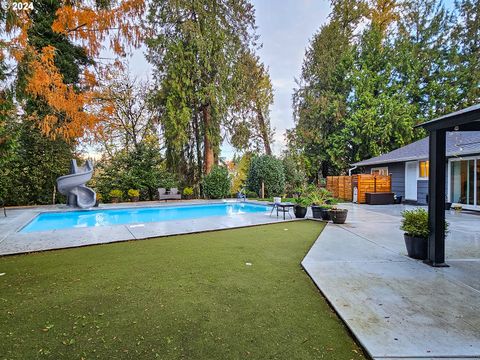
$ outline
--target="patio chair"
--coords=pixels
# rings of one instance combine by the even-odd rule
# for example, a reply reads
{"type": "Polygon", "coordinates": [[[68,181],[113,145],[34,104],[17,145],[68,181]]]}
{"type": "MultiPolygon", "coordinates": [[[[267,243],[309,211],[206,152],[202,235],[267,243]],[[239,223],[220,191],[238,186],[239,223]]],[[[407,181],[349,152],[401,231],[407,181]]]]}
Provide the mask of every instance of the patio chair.
{"type": "Polygon", "coordinates": [[[158,188],[159,198],[159,200],[166,200],[164,201],[171,200],[179,200],[181,199],[181,195],[179,192],[177,188],[171,188],[170,191],[168,191],[164,188],[158,188]]]}
{"type": "Polygon", "coordinates": [[[169,193],[172,198],[175,199],[181,199],[181,194],[177,188],[171,188],[169,193]]]}

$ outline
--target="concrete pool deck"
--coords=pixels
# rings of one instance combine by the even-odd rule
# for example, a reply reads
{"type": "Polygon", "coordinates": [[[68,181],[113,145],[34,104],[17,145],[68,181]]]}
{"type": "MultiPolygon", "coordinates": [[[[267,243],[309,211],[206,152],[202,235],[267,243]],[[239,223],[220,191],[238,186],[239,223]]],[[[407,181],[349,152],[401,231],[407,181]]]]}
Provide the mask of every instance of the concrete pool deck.
{"type": "Polygon", "coordinates": [[[342,204],[349,212],[346,225],[328,224],[301,264],[331,304],[373,359],[480,359],[480,215],[447,213],[447,219],[450,223],[450,233],[446,241],[448,268],[434,268],[407,257],[402,232],[399,228],[401,211],[408,207],[401,205],[377,206],[342,204]]]}
{"type": "MultiPolygon", "coordinates": [[[[59,230],[42,231],[29,233],[20,233],[19,230],[39,214],[45,212],[72,211],[79,210],[68,208],[64,205],[16,208],[7,208],[7,218],[0,214],[0,255],[7,255],[99,244],[123,241],[146,239],[148,238],[217,230],[274,223],[284,220],[280,217],[272,216],[262,212],[242,214],[233,216],[216,216],[184,220],[172,220],[160,222],[148,222],[140,224],[132,224],[78,228],[59,230]]],[[[221,203],[222,201],[195,200],[191,201],[147,202],[112,204],[103,204],[97,209],[117,209],[137,207],[155,207],[221,203]]],[[[249,203],[266,205],[266,202],[248,201],[249,203]]]]}

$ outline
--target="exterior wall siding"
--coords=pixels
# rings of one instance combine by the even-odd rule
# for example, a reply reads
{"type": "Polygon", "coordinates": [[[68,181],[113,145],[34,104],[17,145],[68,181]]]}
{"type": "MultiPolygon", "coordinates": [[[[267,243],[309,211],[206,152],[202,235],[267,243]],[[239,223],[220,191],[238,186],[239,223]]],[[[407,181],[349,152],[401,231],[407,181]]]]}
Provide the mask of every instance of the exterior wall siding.
{"type": "MultiPolygon", "coordinates": [[[[392,186],[392,190],[395,194],[400,195],[405,199],[405,162],[401,162],[399,163],[393,163],[371,166],[366,166],[362,168],[362,173],[370,173],[372,168],[388,166],[388,171],[391,176],[392,186]]],[[[428,180],[423,179],[419,179],[417,182],[417,203],[420,205],[427,205],[428,184],[428,180]]],[[[446,193],[448,196],[448,162],[446,165],[446,193]]]]}
{"type": "Polygon", "coordinates": [[[388,167],[388,171],[391,176],[392,192],[400,196],[405,197],[405,162],[399,162],[397,163],[393,163],[371,166],[367,166],[363,167],[362,173],[371,173],[371,168],[382,167],[388,167]]]}

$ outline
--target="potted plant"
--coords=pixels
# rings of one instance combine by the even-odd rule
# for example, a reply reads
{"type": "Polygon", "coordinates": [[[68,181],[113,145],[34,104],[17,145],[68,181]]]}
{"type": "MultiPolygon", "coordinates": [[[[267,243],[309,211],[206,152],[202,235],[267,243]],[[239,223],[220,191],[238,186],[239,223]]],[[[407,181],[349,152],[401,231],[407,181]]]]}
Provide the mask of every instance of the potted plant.
{"type": "MultiPolygon", "coordinates": [[[[427,258],[428,240],[429,232],[430,234],[428,223],[428,213],[425,209],[420,208],[412,210],[406,210],[402,212],[402,223],[400,229],[405,231],[404,238],[407,250],[408,256],[415,259],[423,260],[427,258]]],[[[445,221],[445,231],[448,232],[448,223],[445,221]]]]}
{"type": "Polygon", "coordinates": [[[130,199],[132,202],[136,202],[139,201],[139,197],[140,193],[139,190],[131,189],[128,190],[128,195],[130,199]]]}
{"type": "Polygon", "coordinates": [[[333,207],[333,206],[328,204],[324,204],[324,205],[319,206],[320,215],[321,219],[325,221],[329,221],[331,220],[330,215],[330,211],[333,207]]]}
{"type": "Polygon", "coordinates": [[[324,205],[314,203],[311,207],[312,209],[312,217],[316,219],[321,219],[322,217],[322,210],[324,205]]]}
{"type": "Polygon", "coordinates": [[[295,199],[294,213],[296,218],[304,218],[306,215],[308,208],[311,204],[311,202],[309,198],[305,197],[300,197],[295,199]]]}
{"type": "Polygon", "coordinates": [[[183,196],[187,199],[191,199],[193,195],[194,192],[192,187],[185,187],[183,190],[183,196]]]}
{"type": "Polygon", "coordinates": [[[123,193],[121,190],[117,189],[114,189],[109,192],[109,196],[111,200],[112,203],[116,203],[120,202],[121,199],[123,195],[123,193]]]}
{"type": "Polygon", "coordinates": [[[455,213],[460,213],[463,209],[461,205],[456,204],[456,205],[451,206],[451,209],[455,211],[455,213]]]}
{"type": "Polygon", "coordinates": [[[333,205],[329,211],[329,213],[330,219],[336,224],[344,224],[346,220],[348,212],[348,210],[346,209],[341,209],[337,208],[334,206],[333,205]]]}
{"type": "Polygon", "coordinates": [[[309,196],[312,203],[312,214],[314,218],[325,220],[329,220],[328,210],[332,207],[326,203],[332,197],[329,191],[323,188],[315,188],[310,194],[309,196]]]}

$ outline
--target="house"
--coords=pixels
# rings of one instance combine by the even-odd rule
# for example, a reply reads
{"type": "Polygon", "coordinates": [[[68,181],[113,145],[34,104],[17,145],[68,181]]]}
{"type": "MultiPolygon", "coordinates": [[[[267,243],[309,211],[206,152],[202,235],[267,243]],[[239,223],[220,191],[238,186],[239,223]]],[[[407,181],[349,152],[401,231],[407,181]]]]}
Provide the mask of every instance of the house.
{"type": "MultiPolygon", "coordinates": [[[[421,204],[427,204],[429,168],[428,164],[429,140],[427,137],[388,153],[352,164],[355,168],[355,172],[387,175],[391,175],[392,191],[398,195],[402,196],[405,201],[421,204]]],[[[457,204],[461,204],[463,208],[476,210],[480,210],[480,131],[455,131],[446,133],[446,192],[448,201],[457,204]]]]}

